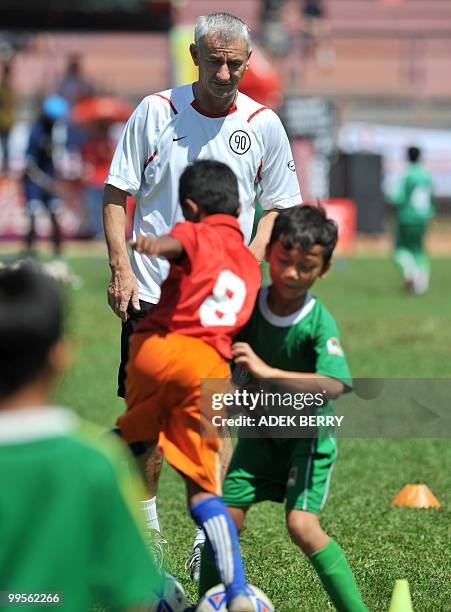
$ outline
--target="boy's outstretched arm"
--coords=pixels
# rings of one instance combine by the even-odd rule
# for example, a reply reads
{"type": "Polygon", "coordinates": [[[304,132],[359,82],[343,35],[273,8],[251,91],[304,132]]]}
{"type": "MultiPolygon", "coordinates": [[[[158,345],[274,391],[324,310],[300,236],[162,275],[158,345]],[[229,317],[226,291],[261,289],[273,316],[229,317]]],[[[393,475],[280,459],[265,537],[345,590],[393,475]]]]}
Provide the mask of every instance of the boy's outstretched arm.
{"type": "Polygon", "coordinates": [[[137,251],[145,254],[151,257],[155,257],[159,256],[167,258],[169,260],[177,260],[185,253],[184,249],[180,241],[169,235],[165,235],[159,238],[149,236],[139,235],[135,241],[131,241],[130,246],[137,251]]]}
{"type": "Polygon", "coordinates": [[[344,389],[344,384],[340,381],[331,377],[316,373],[309,373],[294,371],[283,370],[271,367],[260,358],[246,342],[235,342],[232,347],[232,352],[235,363],[240,365],[253,376],[258,379],[284,380],[294,390],[311,393],[321,392],[325,392],[330,399],[335,399],[343,393],[344,389]]]}

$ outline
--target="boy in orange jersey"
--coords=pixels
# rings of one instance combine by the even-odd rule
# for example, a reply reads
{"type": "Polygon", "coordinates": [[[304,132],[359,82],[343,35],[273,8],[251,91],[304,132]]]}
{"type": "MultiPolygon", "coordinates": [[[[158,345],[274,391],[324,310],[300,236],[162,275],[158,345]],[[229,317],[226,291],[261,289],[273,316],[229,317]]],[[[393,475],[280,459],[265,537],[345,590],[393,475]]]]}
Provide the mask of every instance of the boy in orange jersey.
{"type": "MultiPolygon", "coordinates": [[[[201,437],[200,384],[202,379],[213,378],[224,379],[231,376],[227,360],[231,358],[231,345],[233,338],[250,317],[260,283],[260,270],[257,261],[244,244],[237,218],[239,211],[238,183],[234,174],[224,163],[204,160],[188,166],[180,178],[179,195],[186,222],[178,223],[169,234],[161,237],[138,236],[132,247],[152,257],[165,256],[171,263],[170,274],[162,286],[160,301],[137,327],[131,339],[126,391],[127,411],[117,421],[122,438],[135,449],[142,448],[142,443],[157,443],[167,460],[185,478],[192,517],[204,530],[222,581],[225,585],[229,612],[253,611],[252,603],[245,594],[246,585],[236,529],[222,502],[219,458],[220,440],[212,430],[211,437],[201,437]]],[[[148,449],[136,459],[142,468],[146,464],[148,449]]]]}

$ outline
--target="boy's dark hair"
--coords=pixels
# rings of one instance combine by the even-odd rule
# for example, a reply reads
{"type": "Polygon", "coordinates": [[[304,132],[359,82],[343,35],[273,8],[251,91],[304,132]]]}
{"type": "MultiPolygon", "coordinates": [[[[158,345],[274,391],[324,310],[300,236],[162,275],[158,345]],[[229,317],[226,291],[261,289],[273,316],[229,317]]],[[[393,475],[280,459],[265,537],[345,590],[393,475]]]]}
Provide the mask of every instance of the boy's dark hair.
{"type": "Polygon", "coordinates": [[[419,160],[421,156],[421,151],[418,147],[414,146],[412,146],[407,149],[407,156],[410,162],[415,162],[419,160]]]}
{"type": "Polygon", "coordinates": [[[234,172],[224,163],[211,160],[199,160],[187,166],[180,178],[179,191],[179,200],[182,205],[187,198],[192,199],[206,214],[226,214],[237,216],[239,205],[239,198],[238,183],[234,172]]]}
{"type": "Polygon", "coordinates": [[[282,210],[276,218],[273,228],[269,243],[269,246],[281,238],[286,249],[291,249],[301,244],[303,251],[309,251],[314,244],[318,244],[324,247],[324,265],[328,264],[336,245],[338,236],[338,228],[336,223],[331,219],[327,218],[325,210],[320,206],[316,206],[304,204],[282,210]]]}
{"type": "Polygon", "coordinates": [[[7,398],[36,379],[48,366],[48,357],[50,349],[61,338],[63,331],[64,305],[61,292],[53,279],[24,267],[15,268],[0,268],[0,400],[7,398]]]}

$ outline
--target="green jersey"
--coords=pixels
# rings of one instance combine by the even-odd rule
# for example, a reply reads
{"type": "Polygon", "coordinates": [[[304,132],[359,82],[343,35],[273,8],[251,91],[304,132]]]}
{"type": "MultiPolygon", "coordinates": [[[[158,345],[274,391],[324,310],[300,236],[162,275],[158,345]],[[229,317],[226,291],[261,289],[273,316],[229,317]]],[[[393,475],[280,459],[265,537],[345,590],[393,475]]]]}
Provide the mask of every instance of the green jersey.
{"type": "Polygon", "coordinates": [[[58,592],[62,594],[62,611],[85,612],[96,602],[117,609],[150,601],[160,579],[142,535],[136,499],[142,499],[139,481],[129,471],[127,456],[119,440],[80,423],[72,412],[60,408],[44,408],[0,411],[0,543],[0,591],[19,593],[58,592]]]}
{"type": "MultiPolygon", "coordinates": [[[[223,497],[226,505],[246,508],[257,502],[266,500],[281,501],[286,500],[287,510],[296,509],[319,514],[327,498],[332,468],[336,455],[335,434],[328,428],[320,430],[315,438],[239,438],[223,488],[223,497]]],[[[254,352],[269,365],[283,370],[325,375],[340,380],[350,389],[352,383],[347,361],[340,343],[338,327],[332,316],[317,298],[308,293],[301,308],[289,316],[281,317],[272,313],[267,303],[268,287],[264,287],[260,291],[251,319],[239,335],[239,340],[249,343],[254,352]]],[[[332,401],[323,406],[316,413],[332,413],[332,401]]]]}
{"type": "Polygon", "coordinates": [[[283,317],[275,315],[269,308],[267,301],[268,287],[264,287],[260,291],[257,302],[250,320],[240,333],[238,339],[248,343],[259,357],[269,365],[284,370],[320,374],[341,380],[346,386],[351,387],[351,377],[344,352],[340,344],[338,327],[332,316],[319,300],[311,294],[308,294],[302,307],[291,315],[283,317]]]}
{"type": "Polygon", "coordinates": [[[424,223],[431,219],[434,213],[432,193],[432,183],[431,178],[427,171],[418,163],[410,163],[407,171],[402,178],[397,193],[393,194],[392,201],[397,208],[398,220],[399,224],[413,224],[424,223]]]}

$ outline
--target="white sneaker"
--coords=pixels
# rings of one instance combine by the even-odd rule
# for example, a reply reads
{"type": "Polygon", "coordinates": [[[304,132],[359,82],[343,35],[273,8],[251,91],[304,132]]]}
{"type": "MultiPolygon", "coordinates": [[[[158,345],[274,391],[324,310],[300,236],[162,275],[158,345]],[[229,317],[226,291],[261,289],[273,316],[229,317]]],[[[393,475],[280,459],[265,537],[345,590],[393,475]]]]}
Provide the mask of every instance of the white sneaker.
{"type": "Polygon", "coordinates": [[[167,541],[164,539],[159,531],[152,529],[147,530],[148,540],[148,544],[150,549],[151,555],[154,561],[157,568],[161,569],[163,565],[164,557],[164,551],[163,546],[167,544],[167,541]]]}
{"type": "Polygon", "coordinates": [[[203,545],[199,544],[194,547],[194,548],[190,556],[185,563],[185,568],[190,574],[191,578],[194,582],[198,582],[200,577],[201,556],[203,545]]]}

